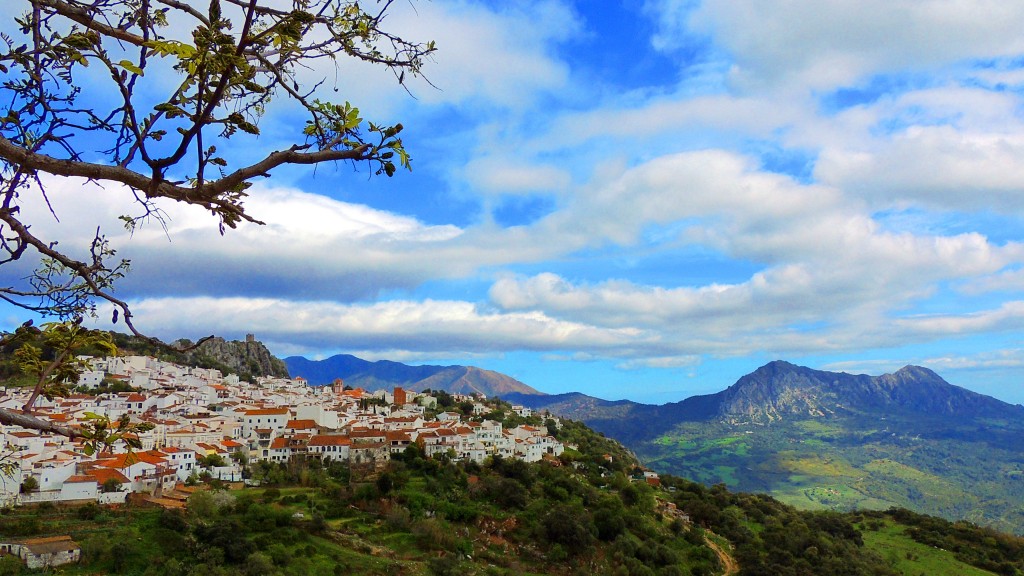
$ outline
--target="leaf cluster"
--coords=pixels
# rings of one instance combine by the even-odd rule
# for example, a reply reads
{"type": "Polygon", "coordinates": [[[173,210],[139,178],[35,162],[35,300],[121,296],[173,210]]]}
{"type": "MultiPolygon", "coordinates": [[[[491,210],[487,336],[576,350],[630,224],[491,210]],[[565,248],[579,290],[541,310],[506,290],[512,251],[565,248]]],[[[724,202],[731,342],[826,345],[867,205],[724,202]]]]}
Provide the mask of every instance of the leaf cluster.
{"type": "Polygon", "coordinates": [[[133,422],[129,415],[125,414],[116,420],[112,420],[107,416],[88,412],[84,414],[86,420],[79,432],[79,436],[84,440],[83,450],[87,455],[100,454],[110,451],[115,444],[123,443],[129,451],[139,449],[143,446],[138,434],[154,429],[154,424],[147,422],[133,422]]]}

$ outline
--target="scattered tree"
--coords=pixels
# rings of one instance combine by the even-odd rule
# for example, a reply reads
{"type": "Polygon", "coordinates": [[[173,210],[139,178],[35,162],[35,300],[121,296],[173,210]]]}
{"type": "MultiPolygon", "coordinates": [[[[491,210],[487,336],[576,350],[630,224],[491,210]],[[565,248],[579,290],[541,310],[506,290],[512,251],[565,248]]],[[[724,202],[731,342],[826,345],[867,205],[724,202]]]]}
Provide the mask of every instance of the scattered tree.
{"type": "Polygon", "coordinates": [[[23,493],[31,493],[37,491],[39,488],[39,483],[34,476],[27,476],[22,482],[19,490],[23,493]]]}
{"type": "Polygon", "coordinates": [[[196,463],[201,467],[205,468],[222,467],[227,465],[226,460],[219,453],[214,453],[199,458],[196,463]]]}
{"type": "Polygon", "coordinates": [[[121,491],[122,483],[115,478],[109,478],[102,483],[101,490],[104,493],[112,493],[121,491]]]}

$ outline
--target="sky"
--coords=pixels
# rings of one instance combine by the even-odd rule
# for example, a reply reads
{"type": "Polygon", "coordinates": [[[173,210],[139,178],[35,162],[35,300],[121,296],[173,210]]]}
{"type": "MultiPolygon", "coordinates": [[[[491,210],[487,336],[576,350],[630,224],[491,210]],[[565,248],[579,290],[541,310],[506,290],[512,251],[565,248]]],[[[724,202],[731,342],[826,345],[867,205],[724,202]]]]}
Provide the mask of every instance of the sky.
{"type": "MultiPolygon", "coordinates": [[[[1024,403],[1024,25],[1024,2],[909,0],[625,0],[618,2],[433,0],[395,3],[384,25],[408,39],[437,42],[438,52],[405,90],[384,70],[342,61],[339,70],[324,71],[331,98],[358,106],[365,119],[401,124],[414,169],[386,178],[351,163],[282,169],[253,186],[245,207],[265,223],[218,233],[217,221],[204,211],[172,203],[162,204],[167,226],[151,223],[130,235],[118,225],[129,191],[54,177],[46,181],[55,218],[38,199],[25,198],[25,211],[35,210],[35,226],[70,247],[84,245],[99,224],[133,268],[116,293],[132,303],[136,327],[166,340],[212,334],[238,340],[251,332],[277,355],[321,359],[339,353],[418,364],[468,364],[503,372],[547,393],[579,391],[604,398],[663,403],[723,389],[764,363],[780,359],[819,369],[879,375],[912,363],[933,369],[949,382],[1014,403],[1024,403]]],[[[286,104],[263,117],[258,140],[223,142],[233,161],[265,154],[295,142],[302,122],[286,104]]],[[[0,327],[11,330],[28,316],[4,307],[0,327]]],[[[96,327],[112,327],[102,305],[96,327]]],[[[0,279],[20,274],[8,265],[0,279]]]]}

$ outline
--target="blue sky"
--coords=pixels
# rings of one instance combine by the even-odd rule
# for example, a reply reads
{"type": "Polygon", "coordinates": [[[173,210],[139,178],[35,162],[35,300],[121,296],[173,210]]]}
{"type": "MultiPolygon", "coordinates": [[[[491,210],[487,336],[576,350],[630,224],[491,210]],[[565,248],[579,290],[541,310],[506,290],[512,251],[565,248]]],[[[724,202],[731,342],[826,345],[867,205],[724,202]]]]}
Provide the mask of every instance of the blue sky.
{"type": "MultiPolygon", "coordinates": [[[[1024,5],[1004,2],[695,0],[486,2],[438,0],[396,4],[386,24],[408,38],[437,41],[438,54],[424,70],[432,85],[414,79],[408,94],[382,71],[342,61],[339,73],[313,69],[372,121],[403,123],[414,170],[386,179],[350,165],[281,170],[252,188],[248,212],[268,223],[218,234],[215,221],[200,210],[167,204],[168,230],[152,224],[129,237],[116,224],[127,193],[114,187],[86,191],[81,182],[50,182],[59,224],[38,205],[37,225],[70,246],[82,243],[100,222],[134,269],[117,290],[134,304],[137,326],[162,338],[255,335],[276,354],[323,358],[340,352],[413,363],[471,364],[504,372],[548,393],[576,390],[606,398],[664,402],[716,391],[768,361],[780,358],[816,368],[878,375],[912,363],[933,368],[949,381],[1015,403],[1024,402],[1024,217],[1024,5]]],[[[222,144],[234,158],[266,153],[293,140],[301,122],[285,108],[264,117],[258,142],[222,144]]],[[[5,327],[24,321],[24,314],[9,310],[5,327]]]]}

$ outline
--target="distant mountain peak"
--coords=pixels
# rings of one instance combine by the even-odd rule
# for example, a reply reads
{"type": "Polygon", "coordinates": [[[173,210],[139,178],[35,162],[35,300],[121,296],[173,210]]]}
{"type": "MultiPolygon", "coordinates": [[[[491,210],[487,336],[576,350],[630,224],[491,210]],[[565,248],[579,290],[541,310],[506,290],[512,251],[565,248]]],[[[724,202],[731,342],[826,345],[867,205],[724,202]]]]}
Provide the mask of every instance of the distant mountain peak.
{"type": "Polygon", "coordinates": [[[320,361],[311,361],[302,357],[289,357],[284,360],[293,374],[303,376],[313,385],[327,384],[338,378],[344,379],[345,384],[370,390],[389,389],[399,386],[411,391],[421,391],[425,389],[442,390],[452,393],[467,394],[480,393],[490,397],[513,393],[532,395],[542,395],[539,391],[515,379],[500,373],[476,367],[455,365],[447,366],[420,365],[414,366],[386,360],[370,362],[345,353],[320,361]]]}
{"type": "Polygon", "coordinates": [[[902,378],[918,378],[935,379],[944,381],[937,373],[932,370],[925,367],[914,365],[908,365],[901,368],[891,375],[902,378]]]}
{"type": "Polygon", "coordinates": [[[779,359],[770,362],[759,368],[758,370],[765,370],[778,371],[782,370],[800,368],[800,366],[794,364],[784,360],[779,359]]]}
{"type": "Polygon", "coordinates": [[[970,414],[1003,409],[1009,405],[995,399],[950,384],[933,371],[925,367],[908,365],[892,373],[875,377],[822,371],[800,366],[777,359],[739,379],[734,385],[714,396],[720,416],[761,421],[775,421],[789,416],[814,417],[838,413],[872,413],[889,411],[927,415],[947,415],[970,414]]]}

